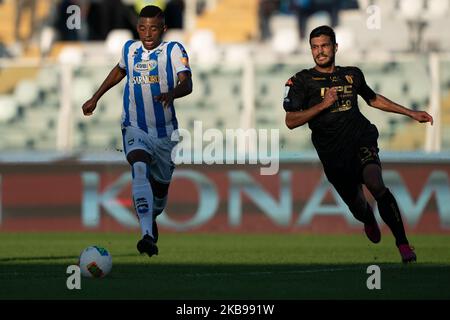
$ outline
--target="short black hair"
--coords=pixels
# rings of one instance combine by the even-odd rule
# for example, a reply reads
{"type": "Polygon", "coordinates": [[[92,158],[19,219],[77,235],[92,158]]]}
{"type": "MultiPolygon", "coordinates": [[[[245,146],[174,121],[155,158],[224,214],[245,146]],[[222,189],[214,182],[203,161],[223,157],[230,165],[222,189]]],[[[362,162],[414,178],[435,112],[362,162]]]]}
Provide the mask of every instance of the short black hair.
{"type": "Polygon", "coordinates": [[[160,7],[152,5],[147,5],[149,6],[146,6],[141,10],[139,14],[139,18],[156,18],[154,17],[165,19],[165,17],[164,13],[160,7]]]}
{"type": "Polygon", "coordinates": [[[309,42],[311,43],[311,39],[322,35],[329,36],[331,41],[333,45],[336,44],[336,38],[334,30],[330,27],[326,25],[322,25],[312,30],[310,34],[309,42]]]}

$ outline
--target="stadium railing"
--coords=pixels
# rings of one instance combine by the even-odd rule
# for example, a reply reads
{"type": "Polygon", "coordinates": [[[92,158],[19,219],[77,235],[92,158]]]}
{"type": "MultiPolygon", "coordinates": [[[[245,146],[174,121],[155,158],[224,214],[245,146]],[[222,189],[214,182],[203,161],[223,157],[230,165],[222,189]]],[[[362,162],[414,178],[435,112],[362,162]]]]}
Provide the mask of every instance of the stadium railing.
{"type": "MultiPolygon", "coordinates": [[[[122,105],[123,83],[113,88],[100,100],[96,114],[92,117],[83,117],[81,110],[82,103],[89,99],[117,61],[113,59],[103,59],[87,57],[80,63],[69,64],[50,60],[0,60],[0,100],[2,104],[0,111],[0,132],[2,136],[0,150],[63,150],[68,151],[91,150],[113,150],[121,148],[120,120],[122,105]]],[[[223,59],[217,63],[206,64],[193,54],[191,60],[193,73],[194,91],[191,95],[176,101],[177,116],[181,127],[192,130],[195,122],[201,120],[204,129],[216,128],[222,131],[235,128],[280,129],[280,150],[285,152],[312,150],[308,129],[304,127],[291,131],[285,127],[283,105],[284,85],[288,78],[301,69],[311,67],[311,55],[299,55],[282,60],[275,55],[265,55],[243,50],[241,56],[230,54],[224,49],[220,54],[223,59]]],[[[432,101],[436,101],[440,112],[431,131],[427,131],[425,126],[414,123],[411,119],[369,108],[361,98],[360,109],[380,130],[380,146],[387,151],[415,151],[426,150],[426,135],[438,136],[439,143],[429,150],[450,150],[449,132],[450,128],[450,56],[445,54],[434,55],[438,68],[434,79],[430,74],[430,55],[396,54],[383,59],[356,61],[347,61],[338,57],[338,65],[357,65],[364,71],[368,84],[376,91],[401,104],[414,109],[428,110],[432,101]]]]}

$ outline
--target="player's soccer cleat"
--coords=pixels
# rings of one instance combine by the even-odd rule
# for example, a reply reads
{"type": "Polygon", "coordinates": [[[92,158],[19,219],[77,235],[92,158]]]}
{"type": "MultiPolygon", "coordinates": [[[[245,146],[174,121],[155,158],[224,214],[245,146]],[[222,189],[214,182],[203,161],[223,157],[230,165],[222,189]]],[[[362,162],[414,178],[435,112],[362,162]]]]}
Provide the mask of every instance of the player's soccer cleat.
{"type": "Polygon", "coordinates": [[[154,255],[158,255],[158,249],[153,238],[152,237],[148,235],[144,235],[142,239],[138,241],[137,245],[137,249],[141,254],[146,253],[147,253],[149,257],[153,256],[154,255]]]}
{"type": "Polygon", "coordinates": [[[364,230],[367,236],[371,242],[375,243],[379,243],[381,239],[381,234],[380,230],[376,221],[372,224],[364,224],[364,230]]]}
{"type": "Polygon", "coordinates": [[[156,244],[158,240],[159,233],[158,231],[158,227],[154,216],[153,226],[153,230],[154,242],[156,244]]]}
{"type": "Polygon", "coordinates": [[[402,244],[398,246],[399,251],[402,258],[402,262],[404,263],[415,262],[417,259],[416,255],[414,251],[414,248],[412,247],[408,244],[402,244]]]}

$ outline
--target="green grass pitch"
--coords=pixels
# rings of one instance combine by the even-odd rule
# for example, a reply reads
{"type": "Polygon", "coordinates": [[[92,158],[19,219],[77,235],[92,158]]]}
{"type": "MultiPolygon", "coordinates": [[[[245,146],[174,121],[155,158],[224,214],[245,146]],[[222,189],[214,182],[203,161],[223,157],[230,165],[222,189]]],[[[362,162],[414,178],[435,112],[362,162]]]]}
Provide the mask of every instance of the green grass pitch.
{"type": "Polygon", "coordinates": [[[415,246],[419,261],[411,265],[402,265],[392,237],[383,233],[382,242],[376,245],[369,242],[362,234],[341,235],[285,234],[212,234],[160,233],[159,255],[151,258],[137,253],[135,248],[139,233],[0,233],[0,299],[149,299],[154,300],[215,299],[296,299],[450,299],[450,235],[410,235],[410,242],[415,246]],[[68,290],[66,286],[66,267],[76,263],[80,252],[89,245],[98,245],[107,248],[113,256],[113,271],[103,279],[81,278],[81,290],[68,290]],[[373,263],[381,267],[381,290],[367,290],[366,279],[371,275],[366,273],[367,267],[373,263]]]}

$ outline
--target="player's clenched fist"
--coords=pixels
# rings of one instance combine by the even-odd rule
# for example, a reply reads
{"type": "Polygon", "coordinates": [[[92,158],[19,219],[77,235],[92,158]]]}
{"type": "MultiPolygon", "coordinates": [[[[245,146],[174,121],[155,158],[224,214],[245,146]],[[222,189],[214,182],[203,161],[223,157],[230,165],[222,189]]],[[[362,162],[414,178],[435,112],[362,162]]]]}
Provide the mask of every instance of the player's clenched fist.
{"type": "Polygon", "coordinates": [[[325,109],[329,107],[335,103],[338,100],[337,89],[336,87],[329,88],[331,89],[326,90],[323,101],[322,100],[323,108],[325,109]]]}
{"type": "Polygon", "coordinates": [[[93,98],[90,99],[84,103],[82,107],[83,113],[85,116],[89,116],[93,114],[93,112],[95,109],[96,108],[97,100],[93,98]]]}
{"type": "Polygon", "coordinates": [[[426,112],[424,111],[414,111],[411,113],[411,117],[417,121],[423,123],[430,122],[432,126],[433,124],[433,117],[426,112]]]}
{"type": "Polygon", "coordinates": [[[162,103],[164,108],[168,108],[173,102],[174,98],[174,96],[173,92],[169,92],[165,93],[161,93],[160,95],[156,96],[155,95],[155,100],[160,102],[162,103]]]}

